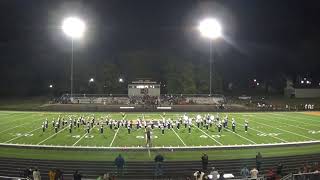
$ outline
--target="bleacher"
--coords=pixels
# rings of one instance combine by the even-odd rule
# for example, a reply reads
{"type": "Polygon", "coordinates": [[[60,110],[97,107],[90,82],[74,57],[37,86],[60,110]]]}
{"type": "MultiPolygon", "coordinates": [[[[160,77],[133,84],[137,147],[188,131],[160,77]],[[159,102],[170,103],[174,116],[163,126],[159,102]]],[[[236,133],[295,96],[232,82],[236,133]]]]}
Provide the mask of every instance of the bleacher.
{"type": "MultiPolygon", "coordinates": [[[[21,177],[24,169],[32,167],[38,167],[42,175],[42,179],[48,179],[48,170],[58,168],[64,172],[64,179],[72,179],[72,175],[76,169],[87,179],[95,179],[100,175],[107,173],[115,173],[115,169],[114,162],[110,161],[85,161],[45,160],[20,159],[0,158],[0,176],[21,177]]],[[[320,154],[313,154],[311,155],[305,155],[282,157],[263,158],[262,171],[260,174],[266,173],[268,169],[273,168],[274,170],[276,166],[280,161],[284,167],[283,171],[285,175],[292,172],[296,172],[304,163],[309,163],[320,162],[320,154]]],[[[192,177],[193,173],[201,168],[201,160],[197,161],[172,161],[164,162],[164,178],[168,179],[181,180],[186,179],[187,176],[192,177]]],[[[139,161],[131,161],[126,163],[125,167],[124,174],[120,179],[154,179],[154,162],[150,161],[145,162],[139,161]]],[[[245,164],[250,168],[255,167],[255,158],[250,159],[221,160],[209,161],[209,167],[215,167],[219,170],[225,173],[232,173],[235,177],[239,177],[240,170],[245,164]]]]}

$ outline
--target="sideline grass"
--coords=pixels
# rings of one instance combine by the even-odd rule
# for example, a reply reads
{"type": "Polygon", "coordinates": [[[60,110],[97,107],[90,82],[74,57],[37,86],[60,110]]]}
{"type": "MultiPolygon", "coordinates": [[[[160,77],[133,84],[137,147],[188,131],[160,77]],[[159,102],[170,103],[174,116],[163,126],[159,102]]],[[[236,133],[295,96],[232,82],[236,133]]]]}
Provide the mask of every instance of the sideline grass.
{"type": "Polygon", "coordinates": [[[136,152],[128,151],[79,151],[57,150],[26,149],[16,148],[0,148],[0,157],[13,158],[39,159],[58,160],[65,160],[88,161],[113,161],[118,154],[122,154],[127,161],[153,161],[154,156],[159,152],[164,155],[165,159],[168,161],[178,161],[199,160],[203,153],[207,153],[211,160],[243,159],[254,158],[258,151],[259,152],[263,153],[263,157],[273,157],[288,156],[297,155],[314,154],[319,153],[320,145],[305,145],[307,146],[291,147],[263,148],[242,149],[230,150],[208,150],[186,151],[160,151],[156,152],[151,150],[151,159],[149,156],[147,151],[140,151],[136,152]]]}

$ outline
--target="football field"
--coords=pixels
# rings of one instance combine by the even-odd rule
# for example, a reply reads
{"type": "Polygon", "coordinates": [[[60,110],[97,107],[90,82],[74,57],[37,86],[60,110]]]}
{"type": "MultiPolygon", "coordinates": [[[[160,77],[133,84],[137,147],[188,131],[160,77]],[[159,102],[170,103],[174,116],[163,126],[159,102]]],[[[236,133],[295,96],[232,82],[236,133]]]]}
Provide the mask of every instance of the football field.
{"type": "MultiPolygon", "coordinates": [[[[156,127],[152,130],[151,136],[152,140],[152,147],[204,147],[208,146],[212,147],[227,146],[266,145],[286,143],[298,143],[305,142],[320,141],[320,118],[319,113],[297,112],[262,112],[250,113],[246,112],[240,113],[219,113],[220,118],[228,115],[229,121],[228,128],[224,128],[220,134],[215,124],[207,129],[205,126],[197,127],[194,120],[191,126],[191,132],[182,124],[179,130],[176,126],[175,121],[185,114],[184,113],[165,113],[165,119],[173,119],[172,129],[165,128],[163,135],[160,128],[156,127]],[[231,122],[232,117],[236,122],[236,132],[232,133],[231,122]],[[248,120],[249,124],[248,133],[244,129],[244,121],[248,120]]],[[[91,147],[96,148],[120,147],[125,148],[146,147],[145,128],[138,129],[134,125],[129,135],[127,128],[123,126],[119,128],[111,128],[104,124],[104,133],[100,132],[101,125],[95,124],[88,134],[84,126],[80,126],[80,128],[73,127],[71,134],[68,125],[59,128],[56,133],[51,120],[56,119],[60,116],[65,118],[82,116],[89,118],[94,117],[97,119],[108,117],[114,120],[122,120],[122,113],[75,113],[65,112],[61,113],[53,112],[32,112],[0,111],[0,143],[5,144],[45,146],[91,147]],[[42,123],[48,118],[48,127],[43,133],[42,123]]],[[[163,119],[163,113],[126,113],[125,119],[135,121],[139,118],[146,121],[157,121],[163,119]]],[[[204,115],[209,113],[192,113],[186,113],[189,118],[193,118],[199,114],[204,115]]],[[[214,112],[209,114],[216,116],[218,114],[214,112]]]]}

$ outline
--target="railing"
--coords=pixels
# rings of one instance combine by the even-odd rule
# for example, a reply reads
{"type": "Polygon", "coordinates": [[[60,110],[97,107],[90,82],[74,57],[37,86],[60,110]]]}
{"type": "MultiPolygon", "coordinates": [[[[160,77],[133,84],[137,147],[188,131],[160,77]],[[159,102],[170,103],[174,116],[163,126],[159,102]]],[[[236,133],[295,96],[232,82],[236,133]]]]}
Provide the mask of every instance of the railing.
{"type": "Polygon", "coordinates": [[[281,180],[291,180],[293,178],[293,174],[291,173],[281,178],[281,180]]]}
{"type": "Polygon", "coordinates": [[[320,173],[319,171],[315,171],[317,172],[305,173],[293,174],[292,176],[292,180],[319,180],[320,178],[320,173]]]}

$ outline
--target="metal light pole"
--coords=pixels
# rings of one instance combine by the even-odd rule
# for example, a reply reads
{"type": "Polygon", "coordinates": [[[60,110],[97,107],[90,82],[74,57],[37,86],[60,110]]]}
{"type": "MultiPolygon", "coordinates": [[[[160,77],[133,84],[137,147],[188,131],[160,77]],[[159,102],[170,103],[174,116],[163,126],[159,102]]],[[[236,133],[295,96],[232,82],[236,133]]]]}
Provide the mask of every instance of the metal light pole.
{"type": "Polygon", "coordinates": [[[218,38],[222,36],[222,29],[220,24],[216,19],[208,18],[200,22],[200,24],[198,28],[200,32],[202,35],[203,36],[210,39],[210,60],[209,58],[210,63],[209,82],[209,95],[213,94],[212,93],[212,62],[214,57],[213,45],[213,41],[218,38]]]}
{"type": "Polygon", "coordinates": [[[213,40],[210,40],[210,71],[209,75],[210,73],[209,78],[210,81],[209,86],[209,93],[211,96],[212,92],[212,66],[213,56],[213,52],[212,47],[213,49],[212,45],[213,47],[213,40]]]}
{"type": "Polygon", "coordinates": [[[74,81],[74,58],[74,39],[78,39],[82,37],[86,29],[85,24],[82,20],[76,17],[68,17],[63,20],[62,27],[63,32],[68,36],[71,37],[71,47],[72,45],[71,54],[71,68],[70,77],[71,75],[70,82],[70,94],[71,98],[73,97],[73,93],[74,85],[73,81],[74,81]]]}
{"type": "Polygon", "coordinates": [[[70,78],[71,82],[70,81],[71,85],[70,93],[71,99],[73,96],[73,65],[74,67],[73,63],[74,64],[73,60],[74,56],[74,49],[73,38],[71,38],[72,45],[71,60],[71,80],[70,78]]]}

